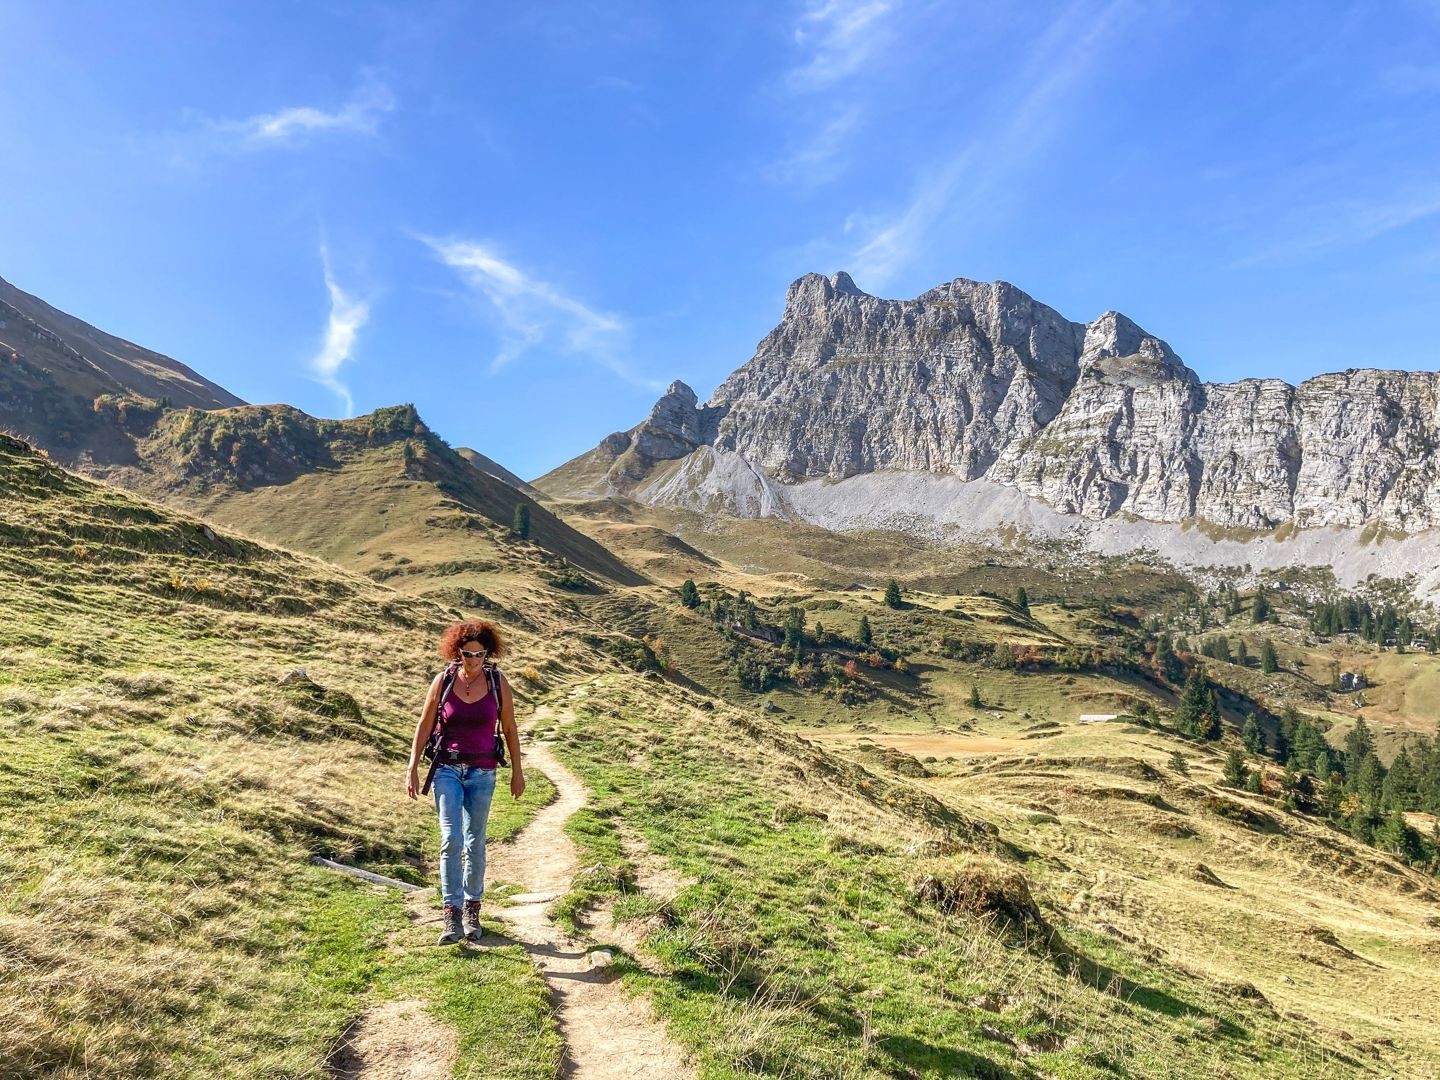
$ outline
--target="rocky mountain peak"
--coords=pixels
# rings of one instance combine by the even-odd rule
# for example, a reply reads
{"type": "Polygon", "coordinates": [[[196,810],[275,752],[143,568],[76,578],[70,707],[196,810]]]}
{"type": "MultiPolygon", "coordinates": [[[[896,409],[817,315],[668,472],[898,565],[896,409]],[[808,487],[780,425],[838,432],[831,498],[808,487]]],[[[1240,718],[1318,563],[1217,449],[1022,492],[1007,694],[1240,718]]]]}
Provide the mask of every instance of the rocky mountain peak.
{"type": "Polygon", "coordinates": [[[1106,312],[1085,327],[1079,366],[1082,373],[1095,372],[1115,379],[1176,379],[1195,384],[1199,380],[1166,342],[1148,333],[1127,316],[1113,310],[1106,312]]]}
{"type": "MultiPolygon", "coordinates": [[[[659,501],[701,498],[679,483],[643,488],[656,462],[692,457],[697,469],[719,468],[704,484],[761,484],[767,494],[745,512],[768,513],[812,479],[878,474],[873,483],[906,483],[899,475],[927,473],[959,481],[983,480],[1017,490],[1064,514],[1099,519],[1121,514],[1161,522],[1193,519],[1263,530],[1289,520],[1301,526],[1383,523],[1408,531],[1440,528],[1440,372],[1355,371],[1315,377],[1296,387],[1272,378],[1204,385],[1167,343],[1115,310],[1086,323],[1073,322],[1010,283],[954,278],[908,301],[883,299],[861,292],[846,273],[804,275],[789,287],[784,317],[702,406],[683,382],[672,385],[645,423],[600,447],[609,487],[659,501]]],[[[588,458],[584,478],[573,490],[591,491],[598,459],[588,458]]],[[[545,479],[557,493],[568,491],[564,465],[545,479]]]]}
{"type": "Polygon", "coordinates": [[[849,274],[844,271],[837,271],[828,278],[818,273],[808,273],[792,282],[787,291],[786,312],[807,313],[840,297],[866,298],[870,296],[858,288],[849,274]]]}
{"type": "Polygon", "coordinates": [[[697,444],[703,441],[703,434],[701,430],[701,414],[697,396],[692,388],[682,381],[676,379],[656,402],[652,409],[647,425],[654,433],[676,437],[691,444],[697,444]]]}

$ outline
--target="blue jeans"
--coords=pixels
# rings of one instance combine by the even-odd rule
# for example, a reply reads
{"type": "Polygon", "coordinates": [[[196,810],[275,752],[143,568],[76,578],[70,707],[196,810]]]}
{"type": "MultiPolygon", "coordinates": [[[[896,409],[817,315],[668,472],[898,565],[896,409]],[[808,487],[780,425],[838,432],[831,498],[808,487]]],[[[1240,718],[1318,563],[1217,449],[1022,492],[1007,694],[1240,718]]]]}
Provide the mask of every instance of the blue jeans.
{"type": "Polygon", "coordinates": [[[438,814],[441,839],[440,890],[444,904],[460,907],[463,900],[479,900],[483,897],[484,885],[486,824],[496,785],[496,770],[476,766],[443,764],[437,767],[432,783],[438,814]],[[462,851],[464,855],[462,877],[462,851]]]}

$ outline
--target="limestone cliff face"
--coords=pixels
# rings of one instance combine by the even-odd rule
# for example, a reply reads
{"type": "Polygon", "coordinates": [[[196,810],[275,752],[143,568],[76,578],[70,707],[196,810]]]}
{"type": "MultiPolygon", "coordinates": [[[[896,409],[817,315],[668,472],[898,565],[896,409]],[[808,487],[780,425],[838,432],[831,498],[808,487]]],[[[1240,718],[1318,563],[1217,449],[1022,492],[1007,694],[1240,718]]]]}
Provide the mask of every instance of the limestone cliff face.
{"type": "MultiPolygon", "coordinates": [[[[1411,532],[1440,526],[1440,373],[1355,370],[1316,377],[1296,387],[1275,379],[1249,379],[1230,384],[1203,384],[1169,346],[1116,311],[1087,324],[1072,323],[1011,285],[955,279],[912,300],[883,300],[863,293],[845,273],[804,276],[790,286],[781,322],[702,407],[686,384],[674,383],[647,421],[601,446],[536,483],[556,495],[636,490],[663,462],[687,458],[703,446],[782,483],[871,472],[917,471],[1004,483],[1066,512],[1097,520],[1121,513],[1160,522],[1199,518],[1224,525],[1269,528],[1291,519],[1301,525],[1354,525],[1374,520],[1411,532]]],[[[677,484],[649,484],[647,492],[676,491],[677,484]]]]}
{"type": "Polygon", "coordinates": [[[1081,336],[1076,326],[1011,286],[955,280],[911,301],[884,301],[859,291],[846,273],[827,278],[811,273],[790,286],[782,323],[761,342],[755,357],[718,387],[710,402],[716,426],[711,442],[783,477],[842,476],[879,469],[919,469],[959,474],[968,479],[984,475],[1008,443],[1039,430],[1055,416],[1076,378],[1081,336]]]}

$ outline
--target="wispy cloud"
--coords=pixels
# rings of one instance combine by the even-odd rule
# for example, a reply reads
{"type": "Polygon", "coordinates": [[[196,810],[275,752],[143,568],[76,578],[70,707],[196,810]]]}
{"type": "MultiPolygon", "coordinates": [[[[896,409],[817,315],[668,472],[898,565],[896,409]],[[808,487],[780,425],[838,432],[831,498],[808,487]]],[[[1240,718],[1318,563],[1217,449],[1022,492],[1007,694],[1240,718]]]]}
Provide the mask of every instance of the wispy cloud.
{"type": "Polygon", "coordinates": [[[330,110],[309,105],[294,106],[237,120],[207,120],[210,130],[238,149],[251,149],[292,143],[312,133],[333,132],[372,136],[377,133],[382,118],[396,108],[396,99],[388,85],[368,75],[346,102],[330,110]]]}
{"type": "Polygon", "coordinates": [[[764,168],[764,177],[773,182],[813,186],[834,179],[842,170],[840,158],[849,136],[859,123],[863,110],[857,105],[853,105],[838,113],[791,146],[787,154],[764,168]]]}
{"type": "Polygon", "coordinates": [[[895,37],[894,18],[900,0],[805,0],[790,29],[796,57],[779,82],[780,111],[790,132],[780,156],[760,171],[769,182],[812,188],[835,179],[846,170],[845,154],[853,134],[862,126],[864,91],[877,66],[876,58],[895,37]]]}
{"type": "Polygon", "coordinates": [[[635,375],[625,357],[628,327],[622,317],[597,310],[502,258],[493,245],[481,242],[420,236],[441,262],[457,272],[475,294],[483,298],[496,319],[502,344],[490,367],[496,372],[536,346],[552,344],[566,352],[589,357],[628,382],[650,389],[664,389],[660,383],[635,375]]]}
{"type": "Polygon", "coordinates": [[[823,90],[860,71],[889,41],[891,36],[884,19],[897,5],[891,0],[809,0],[792,28],[794,41],[805,54],[803,61],[788,73],[787,82],[791,89],[799,91],[823,90]]]}
{"type": "Polygon", "coordinates": [[[1333,250],[1362,244],[1386,234],[1440,216],[1440,185],[1407,190],[1390,196],[1367,199],[1350,199],[1302,208],[1291,216],[1289,224],[1293,237],[1231,263],[1232,268],[1293,262],[1333,250]]]}
{"type": "Polygon", "coordinates": [[[1119,25],[1132,13],[1131,0],[1114,0],[1096,11],[1076,2],[1046,30],[1010,85],[1001,89],[995,114],[966,147],[933,166],[920,178],[909,201],[902,208],[883,215],[852,214],[846,221],[845,233],[859,237],[847,262],[864,284],[884,285],[932,239],[939,220],[967,209],[978,211],[1019,168],[1039,156],[1052,132],[1064,126],[1077,90],[1102,60],[1107,42],[1117,41],[1119,25]]]}
{"type": "Polygon", "coordinates": [[[369,304],[346,292],[335,280],[327,248],[322,244],[321,255],[325,283],[330,301],[330,310],[323,342],[320,349],[308,364],[315,380],[335,392],[342,400],[346,417],[354,414],[354,401],[348,386],[340,377],[341,368],[351,360],[359,333],[369,319],[369,304]]]}

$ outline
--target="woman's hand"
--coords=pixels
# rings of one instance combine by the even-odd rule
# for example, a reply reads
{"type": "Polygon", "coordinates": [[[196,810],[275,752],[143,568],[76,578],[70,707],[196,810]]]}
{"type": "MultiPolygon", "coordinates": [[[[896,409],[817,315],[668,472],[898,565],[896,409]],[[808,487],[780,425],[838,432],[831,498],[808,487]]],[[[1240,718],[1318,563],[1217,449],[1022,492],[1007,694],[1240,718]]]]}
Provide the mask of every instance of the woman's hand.
{"type": "Polygon", "coordinates": [[[418,773],[418,765],[412,764],[407,767],[406,788],[407,797],[413,800],[418,797],[419,782],[418,773]]]}
{"type": "Polygon", "coordinates": [[[526,782],[523,773],[519,769],[514,769],[511,774],[510,789],[513,798],[517,799],[522,796],[526,786],[526,782]]]}

